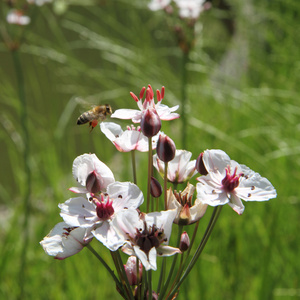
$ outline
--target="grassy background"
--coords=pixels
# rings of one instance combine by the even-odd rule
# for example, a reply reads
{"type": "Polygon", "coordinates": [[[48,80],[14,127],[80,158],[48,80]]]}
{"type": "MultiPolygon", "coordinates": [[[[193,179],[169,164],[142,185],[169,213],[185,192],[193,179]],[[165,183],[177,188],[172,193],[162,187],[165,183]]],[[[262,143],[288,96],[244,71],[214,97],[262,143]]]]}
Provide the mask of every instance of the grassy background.
{"type": "MultiPolygon", "coordinates": [[[[94,152],[112,169],[117,179],[129,181],[131,174],[129,167],[130,154],[119,154],[97,127],[91,135],[88,128],[75,126],[77,116],[91,104],[110,103],[113,109],[136,106],[128,91],[139,93],[141,87],[149,83],[156,89],[164,85],[166,89],[165,101],[170,106],[180,103],[181,69],[181,53],[163,12],[154,13],[147,10],[145,1],[86,1],[85,5],[71,4],[63,14],[55,13],[51,4],[34,10],[34,22],[24,30],[24,42],[20,50],[27,102],[29,138],[29,164],[32,181],[30,196],[29,243],[25,254],[26,258],[25,273],[19,273],[24,247],[24,195],[27,189],[23,154],[27,143],[22,126],[22,107],[18,98],[18,89],[12,57],[2,41],[0,45],[0,116],[1,161],[0,184],[0,299],[20,299],[20,286],[24,283],[23,299],[118,299],[118,295],[104,269],[86,249],[77,255],[63,261],[56,261],[44,254],[39,242],[60,219],[57,205],[72,196],[67,188],[75,185],[71,172],[72,161],[80,154],[94,152]]],[[[278,197],[266,203],[246,203],[245,213],[240,217],[226,206],[200,259],[181,290],[180,299],[300,299],[299,232],[300,228],[299,217],[300,114],[299,91],[300,68],[299,35],[300,2],[289,0],[256,0],[248,1],[228,0],[230,11],[223,11],[215,0],[211,10],[203,13],[197,26],[197,41],[188,65],[188,107],[187,150],[192,151],[194,160],[203,149],[219,148],[225,151],[234,159],[267,177],[277,189],[278,197]],[[224,18],[230,19],[231,30],[226,29],[224,18]]],[[[163,130],[172,137],[180,149],[180,120],[163,124],[163,130]]],[[[1,3],[1,29],[13,36],[19,35],[21,28],[4,23],[6,7],[1,3]]],[[[145,191],[145,185],[142,181],[146,157],[140,153],[138,175],[140,187],[145,191]]],[[[201,224],[199,235],[203,233],[212,209],[209,209],[201,224]]],[[[93,245],[109,261],[109,254],[94,240],[93,245]]]]}

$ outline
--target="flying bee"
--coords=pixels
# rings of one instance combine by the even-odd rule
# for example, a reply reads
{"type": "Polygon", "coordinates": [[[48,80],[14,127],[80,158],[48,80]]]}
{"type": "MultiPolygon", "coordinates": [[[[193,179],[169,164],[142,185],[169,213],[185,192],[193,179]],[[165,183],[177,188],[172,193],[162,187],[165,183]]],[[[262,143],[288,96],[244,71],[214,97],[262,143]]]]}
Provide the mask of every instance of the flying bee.
{"type": "Polygon", "coordinates": [[[85,124],[89,122],[89,126],[91,127],[90,133],[93,129],[93,128],[97,126],[98,122],[101,122],[107,118],[105,117],[112,114],[112,110],[110,105],[106,104],[104,105],[96,106],[90,110],[85,112],[81,114],[77,120],[77,124],[80,125],[85,124]]]}

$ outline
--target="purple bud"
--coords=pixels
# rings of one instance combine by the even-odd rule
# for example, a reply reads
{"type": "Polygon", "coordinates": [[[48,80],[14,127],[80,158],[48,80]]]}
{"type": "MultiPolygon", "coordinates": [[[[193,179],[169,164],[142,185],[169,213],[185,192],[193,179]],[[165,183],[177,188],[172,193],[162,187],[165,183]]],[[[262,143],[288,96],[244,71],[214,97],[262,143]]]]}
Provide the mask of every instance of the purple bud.
{"type": "Polygon", "coordinates": [[[149,107],[144,113],[142,117],[140,125],[141,127],[142,133],[147,137],[152,137],[156,135],[159,131],[161,128],[161,122],[160,118],[157,113],[155,109],[151,107],[149,107]]]}
{"type": "Polygon", "coordinates": [[[102,181],[100,176],[94,171],[87,176],[86,183],[86,189],[91,193],[95,193],[93,194],[100,192],[102,187],[102,181]]]}
{"type": "Polygon", "coordinates": [[[170,161],[175,157],[176,147],[174,141],[166,135],[164,134],[160,134],[157,145],[156,150],[158,156],[160,160],[166,163],[170,161]]]}
{"type": "Polygon", "coordinates": [[[161,196],[162,192],[162,187],[161,185],[156,178],[152,177],[151,176],[150,188],[150,192],[153,197],[157,198],[161,196]]]}
{"type": "Polygon", "coordinates": [[[202,175],[207,175],[208,173],[204,165],[203,158],[203,151],[198,157],[196,161],[196,168],[198,172],[202,175]]]}
{"type": "Polygon", "coordinates": [[[188,235],[187,232],[184,231],[181,236],[179,248],[183,253],[185,251],[189,248],[190,244],[190,240],[188,235]]]}

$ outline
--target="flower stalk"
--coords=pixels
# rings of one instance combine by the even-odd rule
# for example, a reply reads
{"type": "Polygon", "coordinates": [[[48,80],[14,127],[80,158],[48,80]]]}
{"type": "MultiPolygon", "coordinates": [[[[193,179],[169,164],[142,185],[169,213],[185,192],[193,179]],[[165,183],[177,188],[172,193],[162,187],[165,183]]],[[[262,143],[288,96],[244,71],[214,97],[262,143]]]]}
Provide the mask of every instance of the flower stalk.
{"type": "Polygon", "coordinates": [[[27,252],[29,243],[29,224],[31,208],[30,198],[32,185],[32,176],[30,166],[30,141],[28,125],[28,117],[27,104],[25,92],[25,85],[23,71],[20,58],[18,49],[11,51],[15,72],[17,79],[17,83],[18,95],[20,103],[21,109],[20,119],[21,127],[23,131],[23,137],[24,145],[23,154],[25,181],[23,185],[24,189],[23,202],[23,207],[22,211],[24,216],[22,229],[23,227],[23,242],[21,254],[21,258],[20,269],[19,274],[20,298],[23,298],[24,288],[24,280],[26,277],[25,273],[26,267],[27,252]]]}

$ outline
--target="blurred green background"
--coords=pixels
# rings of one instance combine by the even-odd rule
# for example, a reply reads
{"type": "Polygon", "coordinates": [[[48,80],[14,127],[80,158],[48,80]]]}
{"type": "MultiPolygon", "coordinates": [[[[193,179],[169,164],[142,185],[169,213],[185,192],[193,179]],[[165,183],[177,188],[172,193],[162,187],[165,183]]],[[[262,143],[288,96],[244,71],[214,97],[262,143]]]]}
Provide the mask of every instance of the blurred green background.
{"type": "MultiPolygon", "coordinates": [[[[115,109],[136,106],[128,92],[139,93],[140,89],[150,83],[155,90],[164,85],[166,89],[164,102],[171,107],[181,103],[182,54],[164,11],[150,12],[145,0],[58,1],[31,10],[31,25],[24,27],[6,24],[6,1],[1,0],[0,89],[0,137],[1,141],[0,204],[0,299],[120,299],[106,271],[87,249],[63,261],[57,261],[45,254],[38,242],[61,220],[57,205],[72,196],[68,189],[76,184],[71,173],[72,163],[76,156],[85,153],[94,153],[111,168],[118,180],[131,180],[130,154],[119,154],[97,127],[90,135],[88,127],[76,125],[77,116],[94,104],[109,103],[115,109]],[[18,52],[24,78],[27,112],[19,99],[18,71],[15,67],[13,55],[5,44],[7,37],[13,40],[22,37],[22,45],[18,52]],[[24,117],[27,113],[28,139],[24,130],[24,117]]],[[[208,243],[200,259],[182,288],[178,299],[300,299],[299,231],[300,129],[300,22],[300,2],[295,0],[274,0],[226,1],[212,0],[212,8],[202,13],[196,25],[196,42],[187,65],[187,94],[189,102],[185,110],[189,124],[184,130],[187,143],[186,149],[192,152],[194,160],[205,149],[223,149],[233,159],[248,166],[270,180],[277,190],[277,198],[264,203],[245,203],[245,212],[240,216],[225,206],[208,243]]],[[[169,135],[181,149],[181,119],[163,123],[162,130],[169,135]]],[[[138,184],[145,192],[146,184],[142,180],[147,162],[146,154],[138,154],[138,184]]],[[[204,231],[212,211],[210,207],[200,224],[199,238],[204,231]]],[[[92,245],[109,261],[110,255],[95,240],[92,245]]]]}

